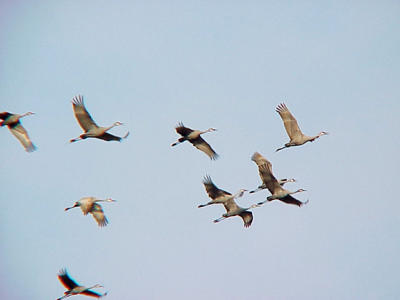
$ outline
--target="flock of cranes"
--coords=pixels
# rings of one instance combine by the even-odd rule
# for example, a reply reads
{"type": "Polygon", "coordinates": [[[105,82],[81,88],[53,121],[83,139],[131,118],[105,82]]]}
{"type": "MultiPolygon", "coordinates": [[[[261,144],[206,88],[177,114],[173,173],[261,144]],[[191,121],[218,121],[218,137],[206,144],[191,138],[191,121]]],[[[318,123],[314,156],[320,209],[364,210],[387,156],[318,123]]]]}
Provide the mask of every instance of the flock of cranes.
{"type": "MultiPolygon", "coordinates": [[[[204,187],[211,201],[198,205],[198,208],[216,204],[222,204],[226,211],[221,217],[214,220],[215,223],[234,216],[238,216],[242,218],[245,227],[251,226],[253,219],[253,213],[249,210],[261,206],[270,201],[277,200],[300,207],[309,201],[302,202],[291,195],[305,191],[303,188],[293,191],[286,190],[283,185],[290,182],[296,182],[295,179],[278,179],[273,175],[271,162],[256,151],[251,158],[257,165],[262,184],[248,193],[254,193],[266,189],[272,194],[265,200],[245,208],[241,207],[234,200],[241,197],[249,190],[241,189],[233,194],[219,188],[214,184],[210,176],[206,175],[203,180],[204,187]]],[[[113,127],[123,125],[121,122],[116,122],[108,127],[102,127],[97,125],[86,108],[82,96],[78,95],[72,99],[73,112],[80,126],[85,131],[76,138],[71,139],[70,143],[89,138],[97,138],[106,141],[121,141],[129,136],[129,131],[122,137],[115,136],[107,132],[113,127]]],[[[283,122],[290,141],[276,151],[290,147],[303,145],[307,142],[312,142],[328,132],[322,131],[317,136],[307,136],[302,133],[295,118],[290,112],[285,104],[281,102],[276,109],[283,122]]],[[[216,160],[219,156],[208,143],[200,136],[205,133],[216,131],[214,127],[204,131],[194,130],[185,126],[181,121],[175,129],[177,133],[181,136],[175,143],[171,144],[172,147],[187,141],[204,153],[212,160],[216,160]]],[[[7,126],[11,132],[19,141],[28,153],[37,150],[27,132],[20,122],[21,118],[34,114],[30,112],[20,115],[2,111],[0,115],[0,126],[7,126]]],[[[74,203],[72,207],[65,208],[65,212],[76,207],[80,207],[84,215],[91,214],[100,227],[106,226],[108,221],[99,202],[115,202],[116,200],[110,198],[104,199],[98,199],[94,197],[84,197],[74,203]]],[[[90,290],[103,286],[97,284],[91,287],[80,286],[69,276],[66,270],[62,269],[58,275],[59,280],[67,289],[63,296],[56,300],[60,300],[78,294],[99,298],[104,296],[108,293],[103,294],[90,290]]]]}

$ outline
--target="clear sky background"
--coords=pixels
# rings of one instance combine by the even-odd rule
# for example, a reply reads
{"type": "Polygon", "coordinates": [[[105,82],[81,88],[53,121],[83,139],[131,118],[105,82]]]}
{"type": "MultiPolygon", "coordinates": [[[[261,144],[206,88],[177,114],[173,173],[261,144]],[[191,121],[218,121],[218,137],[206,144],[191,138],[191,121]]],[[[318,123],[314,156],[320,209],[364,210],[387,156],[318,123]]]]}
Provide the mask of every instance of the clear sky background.
{"type": "MultiPolygon", "coordinates": [[[[38,150],[29,155],[5,127],[0,129],[0,200],[0,298],[10,300],[29,299],[38,300],[59,298],[65,289],[58,281],[56,273],[65,266],[73,278],[83,285],[103,284],[110,300],[137,299],[399,299],[400,205],[396,189],[399,165],[400,57],[400,5],[398,1],[311,1],[176,1],[78,1],[34,1],[2,0],[0,4],[0,111],[37,113],[22,120],[38,150]],[[241,188],[253,189],[260,184],[257,167],[249,158],[256,150],[271,160],[276,177],[294,177],[299,181],[286,186],[292,191],[302,187],[308,191],[297,196],[301,201],[310,200],[307,206],[299,208],[275,201],[253,210],[254,220],[251,228],[243,228],[242,219],[235,217],[216,224],[211,221],[225,212],[222,206],[196,208],[209,200],[202,184],[202,177],[208,173],[220,188],[234,193],[241,188]],[[73,115],[71,100],[77,94],[84,95],[87,108],[97,123],[106,126],[118,120],[127,124],[110,131],[121,136],[128,130],[132,133],[123,143],[88,140],[69,145],[68,140],[82,133],[73,115]],[[313,143],[275,153],[288,139],[279,115],[273,110],[283,100],[297,119],[302,130],[310,136],[324,129],[330,133],[313,143]],[[171,148],[178,137],[173,127],[180,121],[195,129],[218,128],[204,137],[221,156],[215,162],[187,143],[171,148]],[[110,223],[100,229],[90,216],[83,216],[79,208],[64,213],[64,209],[85,196],[112,197],[119,201],[102,205],[110,223]]],[[[264,191],[240,198],[238,204],[244,207],[263,200],[269,193],[264,191]]]]}

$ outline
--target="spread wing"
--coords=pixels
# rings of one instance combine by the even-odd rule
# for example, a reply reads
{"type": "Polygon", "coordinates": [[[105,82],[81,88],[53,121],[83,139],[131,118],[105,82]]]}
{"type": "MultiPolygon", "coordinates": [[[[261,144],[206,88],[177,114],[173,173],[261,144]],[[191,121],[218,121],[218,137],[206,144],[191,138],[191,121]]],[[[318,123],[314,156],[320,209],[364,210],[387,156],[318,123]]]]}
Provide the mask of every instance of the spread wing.
{"type": "Polygon", "coordinates": [[[285,197],[278,200],[280,200],[285,203],[290,204],[296,205],[300,207],[303,205],[303,202],[300,201],[296,199],[290,195],[288,195],[285,197]]]}
{"type": "Polygon", "coordinates": [[[225,191],[218,188],[212,181],[210,177],[208,175],[204,177],[203,183],[205,187],[207,193],[211,199],[216,199],[220,197],[225,197],[223,196],[231,195],[231,193],[225,191]]]}
{"type": "Polygon", "coordinates": [[[11,113],[7,112],[1,112],[0,115],[0,119],[4,120],[8,118],[8,117],[12,115],[11,113]]]}
{"type": "Polygon", "coordinates": [[[32,152],[37,149],[36,148],[31,141],[26,130],[25,129],[21,124],[20,122],[17,123],[13,125],[8,125],[9,129],[14,136],[18,139],[23,146],[27,152],[32,152]]]}
{"type": "Polygon", "coordinates": [[[193,132],[193,130],[189,128],[184,126],[182,122],[180,122],[176,128],[175,127],[176,132],[182,136],[186,137],[187,136],[192,132],[193,132]]]}
{"type": "Polygon", "coordinates": [[[86,109],[84,103],[83,98],[80,94],[72,99],[73,108],[75,116],[82,129],[86,132],[90,130],[90,129],[94,127],[98,127],[98,126],[94,121],[89,113],[86,109]]]}
{"type": "Polygon", "coordinates": [[[106,132],[102,135],[97,137],[97,138],[107,141],[119,141],[119,143],[122,139],[122,138],[108,133],[106,132]]]}
{"type": "Polygon", "coordinates": [[[103,296],[104,295],[97,292],[90,290],[86,290],[86,291],[79,293],[81,294],[94,297],[99,298],[103,296]]]}
{"type": "Polygon", "coordinates": [[[272,173],[272,164],[263,156],[260,153],[256,152],[252,155],[251,159],[257,164],[257,166],[263,165],[266,163],[271,170],[272,173]]]}
{"type": "Polygon", "coordinates": [[[252,223],[253,219],[253,215],[252,212],[248,211],[243,211],[245,212],[240,213],[240,217],[242,218],[244,223],[244,227],[249,227],[252,223]]]}
{"type": "Polygon", "coordinates": [[[277,106],[276,110],[279,114],[283,120],[286,131],[290,139],[292,140],[299,136],[303,135],[294,116],[292,115],[284,103],[282,103],[277,106]]]}
{"type": "Polygon", "coordinates": [[[271,168],[266,164],[259,166],[259,173],[260,177],[267,188],[271,193],[272,194],[274,194],[275,191],[279,190],[283,189],[282,188],[277,180],[272,173],[271,168]]]}
{"type": "Polygon", "coordinates": [[[189,142],[193,144],[195,147],[209,156],[211,160],[214,160],[218,158],[218,155],[211,147],[203,138],[199,136],[199,137],[193,140],[189,140],[189,142]]]}
{"type": "Polygon", "coordinates": [[[93,206],[91,213],[96,221],[100,227],[103,227],[107,225],[108,223],[108,221],[104,214],[103,210],[100,204],[94,203],[93,206]]]}
{"type": "Polygon", "coordinates": [[[58,277],[60,281],[64,286],[66,288],[69,290],[70,290],[78,286],[79,286],[68,274],[66,270],[67,269],[63,269],[59,271],[58,277]]]}

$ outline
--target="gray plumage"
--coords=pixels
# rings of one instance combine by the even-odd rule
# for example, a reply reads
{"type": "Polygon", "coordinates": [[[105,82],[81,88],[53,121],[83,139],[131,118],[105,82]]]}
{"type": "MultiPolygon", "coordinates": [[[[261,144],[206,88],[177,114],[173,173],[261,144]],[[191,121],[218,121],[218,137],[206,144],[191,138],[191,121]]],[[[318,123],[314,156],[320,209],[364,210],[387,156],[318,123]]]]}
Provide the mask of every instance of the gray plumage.
{"type": "Polygon", "coordinates": [[[285,104],[282,103],[277,106],[276,110],[279,114],[283,121],[287,133],[290,139],[290,141],[284,145],[284,147],[279,148],[275,151],[279,151],[286,148],[294,146],[298,146],[302,145],[307,142],[312,142],[323,135],[329,134],[322,130],[318,135],[314,136],[307,136],[303,134],[298,125],[297,121],[294,117],[290,112],[285,104]]]}
{"type": "Polygon", "coordinates": [[[101,127],[97,125],[85,107],[82,95],[77,95],[79,96],[74,97],[72,101],[74,114],[80,126],[85,132],[78,137],[70,140],[71,143],[84,139],[89,138],[96,138],[101,139],[107,141],[120,141],[128,136],[129,132],[128,131],[124,137],[119,137],[111,134],[107,132],[107,131],[116,126],[124,125],[120,122],[116,122],[108,127],[101,127]]]}

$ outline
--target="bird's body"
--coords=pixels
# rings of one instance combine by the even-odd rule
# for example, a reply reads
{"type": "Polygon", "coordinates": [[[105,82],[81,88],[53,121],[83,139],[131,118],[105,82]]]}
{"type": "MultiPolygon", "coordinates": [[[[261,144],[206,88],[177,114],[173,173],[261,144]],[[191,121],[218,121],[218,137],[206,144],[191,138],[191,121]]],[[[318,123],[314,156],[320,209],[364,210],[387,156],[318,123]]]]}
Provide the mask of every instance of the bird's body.
{"type": "Polygon", "coordinates": [[[20,121],[20,119],[26,116],[34,114],[35,113],[30,112],[20,115],[7,112],[1,112],[0,114],[0,118],[2,121],[0,122],[0,126],[7,126],[10,131],[20,142],[23,146],[27,152],[32,152],[37,149],[36,148],[34,144],[32,143],[26,130],[22,125],[20,121]]]}
{"type": "Polygon", "coordinates": [[[92,118],[88,111],[86,110],[82,95],[77,95],[79,96],[74,97],[72,101],[74,113],[76,118],[78,122],[81,127],[85,132],[78,137],[70,140],[71,143],[84,139],[89,138],[96,138],[101,139],[107,141],[120,141],[128,136],[129,132],[122,138],[111,134],[107,132],[107,131],[116,126],[124,125],[120,122],[116,122],[108,127],[104,127],[98,126],[92,118]]]}
{"type": "Polygon", "coordinates": [[[223,204],[229,200],[237,198],[242,197],[244,193],[247,190],[243,189],[239,190],[236,194],[232,195],[232,194],[228,192],[218,188],[212,181],[210,177],[208,175],[204,177],[203,182],[204,185],[207,193],[212,200],[210,202],[198,206],[199,208],[214,204],[223,204]]]}
{"type": "Polygon", "coordinates": [[[91,291],[91,289],[100,287],[104,287],[101,285],[97,284],[91,287],[86,287],[78,285],[74,280],[70,277],[65,269],[64,269],[59,272],[58,277],[60,281],[67,289],[67,290],[62,297],[61,297],[56,300],[61,300],[63,299],[71,296],[80,294],[98,298],[105,296],[108,293],[101,294],[94,291],[91,291]]]}
{"type": "MultiPolygon", "coordinates": [[[[259,167],[262,165],[267,165],[268,169],[269,167],[272,173],[272,164],[264,157],[259,153],[257,152],[255,152],[252,157],[252,159],[257,165],[259,167]]],[[[296,182],[296,180],[292,178],[289,179],[285,178],[283,179],[279,179],[278,182],[281,186],[289,182],[296,182]]],[[[257,187],[258,188],[249,192],[249,193],[253,193],[264,189],[267,189],[267,186],[264,181],[263,181],[261,185],[257,187]]],[[[260,176],[262,180],[264,179],[260,176]]]]}
{"type": "Polygon", "coordinates": [[[279,151],[285,148],[295,146],[299,146],[304,144],[307,142],[312,142],[323,135],[329,134],[322,130],[318,135],[314,136],[310,136],[304,135],[300,129],[296,119],[290,112],[285,104],[281,102],[281,104],[277,106],[276,110],[279,114],[283,121],[287,133],[290,139],[290,141],[284,145],[284,147],[279,148],[275,151],[279,151]]]}
{"type": "Polygon", "coordinates": [[[263,182],[263,186],[264,186],[269,190],[272,195],[268,197],[265,201],[258,203],[260,205],[264,204],[265,202],[274,200],[276,199],[286,203],[296,205],[300,207],[305,203],[298,200],[291,196],[292,194],[304,191],[306,190],[300,189],[294,192],[289,191],[283,188],[279,182],[274,176],[272,172],[272,164],[265,158],[257,152],[252,155],[252,160],[256,162],[258,166],[260,178],[261,178],[263,182]]]}
{"type": "Polygon", "coordinates": [[[188,141],[198,149],[206,154],[210,157],[210,159],[214,160],[218,158],[218,155],[211,147],[201,136],[201,134],[208,132],[215,131],[217,130],[213,128],[210,128],[204,131],[194,130],[184,126],[182,122],[181,123],[180,122],[176,128],[175,128],[177,133],[181,135],[182,137],[178,139],[179,140],[171,145],[172,146],[176,146],[176,145],[185,141],[188,141]]]}
{"type": "Polygon", "coordinates": [[[257,204],[251,205],[251,206],[247,208],[243,208],[237,205],[233,198],[231,198],[223,203],[224,206],[227,212],[213,222],[215,223],[219,222],[227,218],[235,216],[240,216],[242,219],[244,223],[244,227],[248,227],[252,224],[253,218],[253,213],[247,210],[260,206],[257,204]]]}
{"type": "Polygon", "coordinates": [[[80,207],[84,215],[87,215],[88,213],[92,214],[92,215],[100,227],[105,227],[108,223],[108,221],[100,204],[96,203],[99,202],[113,202],[117,201],[110,198],[109,198],[102,200],[103,199],[98,199],[94,197],[84,197],[79,200],[80,201],[75,202],[74,206],[66,208],[65,207],[65,211],[76,207],[80,207]]]}

